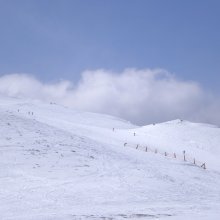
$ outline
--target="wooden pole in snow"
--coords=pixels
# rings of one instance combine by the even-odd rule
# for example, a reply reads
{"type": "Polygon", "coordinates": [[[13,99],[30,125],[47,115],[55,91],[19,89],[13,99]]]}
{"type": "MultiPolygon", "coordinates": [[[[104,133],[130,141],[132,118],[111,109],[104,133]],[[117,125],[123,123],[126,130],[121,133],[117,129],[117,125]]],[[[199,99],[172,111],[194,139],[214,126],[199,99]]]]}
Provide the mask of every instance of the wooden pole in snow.
{"type": "Polygon", "coordinates": [[[186,161],[185,150],[183,152],[184,157],[184,161],[186,161]]]}
{"type": "Polygon", "coordinates": [[[202,167],[205,169],[206,169],[206,166],[204,162],[201,166],[202,167]]]}

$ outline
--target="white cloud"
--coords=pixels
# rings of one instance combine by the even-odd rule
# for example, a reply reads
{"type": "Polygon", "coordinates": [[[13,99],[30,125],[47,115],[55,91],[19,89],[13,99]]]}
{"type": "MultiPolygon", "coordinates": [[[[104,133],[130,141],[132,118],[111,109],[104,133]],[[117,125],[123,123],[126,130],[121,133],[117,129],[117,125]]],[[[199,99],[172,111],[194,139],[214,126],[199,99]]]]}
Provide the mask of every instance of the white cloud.
{"type": "Polygon", "coordinates": [[[22,97],[56,102],[76,109],[104,113],[115,115],[129,120],[135,123],[142,124],[169,120],[177,118],[220,124],[220,117],[218,113],[220,106],[218,99],[209,95],[195,82],[182,81],[175,78],[175,76],[163,70],[159,69],[152,70],[148,69],[141,70],[131,69],[127,69],[120,73],[116,73],[105,70],[86,71],[82,73],[80,81],[75,85],[68,81],[63,81],[51,84],[46,84],[29,75],[21,74],[11,74],[0,77],[0,93],[5,95],[22,97]]]}

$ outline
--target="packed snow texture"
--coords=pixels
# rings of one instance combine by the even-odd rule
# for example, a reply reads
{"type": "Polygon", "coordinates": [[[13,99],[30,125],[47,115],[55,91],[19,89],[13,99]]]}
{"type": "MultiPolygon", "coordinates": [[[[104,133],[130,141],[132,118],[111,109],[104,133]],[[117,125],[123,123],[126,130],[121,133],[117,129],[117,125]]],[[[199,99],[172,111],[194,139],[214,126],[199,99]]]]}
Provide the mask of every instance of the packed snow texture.
{"type": "Polygon", "coordinates": [[[166,219],[170,220],[181,219],[210,219],[215,220],[220,219],[220,128],[206,124],[197,124],[185,121],[179,120],[139,127],[121,119],[106,115],[75,111],[71,109],[51,103],[46,104],[41,102],[0,97],[0,220],[54,220],[95,219],[166,219]],[[206,163],[206,170],[188,161],[183,161],[182,154],[184,150],[187,156],[206,163]],[[143,145],[156,150],[160,152],[175,153],[180,157],[174,158],[142,150],[143,145]],[[141,149],[136,149],[137,144],[141,149]]]}

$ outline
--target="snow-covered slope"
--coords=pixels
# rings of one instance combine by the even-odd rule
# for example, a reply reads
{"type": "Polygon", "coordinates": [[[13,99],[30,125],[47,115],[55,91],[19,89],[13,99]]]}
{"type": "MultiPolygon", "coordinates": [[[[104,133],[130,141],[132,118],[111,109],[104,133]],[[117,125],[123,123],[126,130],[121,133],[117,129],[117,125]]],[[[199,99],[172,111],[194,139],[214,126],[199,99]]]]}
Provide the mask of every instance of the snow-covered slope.
{"type": "Polygon", "coordinates": [[[166,219],[174,219],[178,217],[188,219],[197,217],[218,220],[220,216],[220,180],[219,157],[220,129],[214,126],[194,123],[178,120],[160,124],[139,127],[120,119],[110,116],[76,111],[54,104],[16,99],[0,98],[0,219],[33,220],[112,219],[149,219],[153,218],[166,219]],[[131,147],[124,147],[124,142],[131,146],[141,145],[156,148],[161,151],[175,152],[180,155],[184,149],[188,155],[194,156],[207,163],[208,170],[204,170],[190,163],[176,159],[142,151],[131,147]]]}
{"type": "Polygon", "coordinates": [[[212,169],[218,171],[220,170],[220,162],[219,158],[220,154],[220,128],[214,125],[194,123],[188,121],[178,120],[175,120],[159,124],[154,124],[138,128],[131,130],[136,133],[135,137],[130,136],[128,141],[131,143],[138,143],[145,146],[145,145],[153,148],[157,148],[161,152],[165,152],[174,153],[181,155],[184,150],[186,153],[186,158],[195,158],[206,163],[209,169],[212,169]]]}

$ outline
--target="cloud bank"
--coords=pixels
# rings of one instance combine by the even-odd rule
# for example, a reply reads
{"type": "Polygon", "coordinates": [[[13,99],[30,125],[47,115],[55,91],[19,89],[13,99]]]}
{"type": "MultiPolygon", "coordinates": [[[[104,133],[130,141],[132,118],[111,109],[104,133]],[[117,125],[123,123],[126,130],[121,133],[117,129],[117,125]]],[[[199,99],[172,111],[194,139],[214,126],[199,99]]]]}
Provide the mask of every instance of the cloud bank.
{"type": "Polygon", "coordinates": [[[79,110],[96,112],[109,114],[121,117],[134,123],[142,125],[154,122],[158,122],[170,120],[178,118],[189,120],[212,123],[220,125],[220,117],[218,113],[220,109],[220,103],[218,97],[208,94],[195,82],[191,82],[179,80],[175,76],[164,70],[158,69],[151,70],[151,69],[138,70],[134,69],[127,69],[120,73],[117,73],[105,70],[86,71],[82,73],[81,78],[77,83],[66,81],[61,81],[57,83],[45,83],[41,82],[32,76],[25,74],[11,74],[0,77],[0,94],[8,96],[19,97],[42,100],[48,102],[55,102],[79,110]]]}

